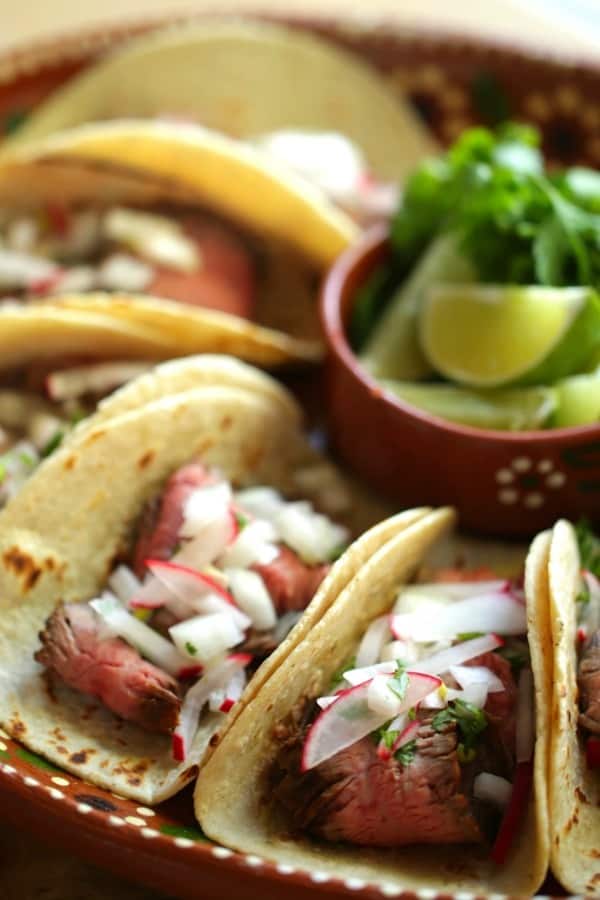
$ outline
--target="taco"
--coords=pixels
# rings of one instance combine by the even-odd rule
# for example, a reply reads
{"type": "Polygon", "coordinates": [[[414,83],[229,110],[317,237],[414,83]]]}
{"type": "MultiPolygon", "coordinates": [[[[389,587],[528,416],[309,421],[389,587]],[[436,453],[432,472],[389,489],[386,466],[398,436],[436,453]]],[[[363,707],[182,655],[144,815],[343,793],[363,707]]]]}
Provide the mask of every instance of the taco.
{"type": "Polygon", "coordinates": [[[357,534],[373,514],[335,469],[306,444],[294,413],[268,395],[236,385],[188,388],[182,370],[169,380],[182,390],[152,400],[152,382],[139,389],[133,383],[113,398],[42,465],[0,515],[0,721],[7,732],[53,762],[101,786],[150,804],[170,796],[195,776],[213,734],[224,724],[228,711],[244,704],[326,609],[380,542],[419,518],[423,510],[411,511],[381,525],[343,552],[353,529],[357,534]]]}
{"type": "Polygon", "coordinates": [[[122,118],[190,120],[234,138],[249,141],[290,165],[321,186],[336,203],[362,214],[394,211],[391,187],[404,179],[423,158],[436,152],[435,142],[407,103],[400,100],[377,72],[357,56],[305,30],[254,21],[205,21],[177,25],[135,39],[74,78],[42,104],[8,142],[9,146],[18,146],[80,124],[122,118]]]}
{"type": "Polygon", "coordinates": [[[549,777],[549,800],[551,831],[551,869],[565,888],[574,893],[596,897],[600,896],[600,583],[600,542],[583,524],[576,529],[563,519],[553,529],[549,568],[554,678],[552,697],[552,736],[549,777]]]}
{"type": "Polygon", "coordinates": [[[546,782],[548,731],[547,674],[540,660],[535,606],[524,601],[547,582],[548,534],[538,538],[527,558],[524,588],[488,568],[499,560],[494,547],[483,545],[475,558],[469,547],[441,540],[454,518],[450,510],[429,513],[384,543],[346,586],[302,642],[290,652],[225,733],[199,776],[195,797],[196,815],[208,836],[234,848],[288,865],[363,882],[382,882],[398,891],[428,888],[453,894],[462,890],[532,894],[544,879],[549,857],[546,782]]]}

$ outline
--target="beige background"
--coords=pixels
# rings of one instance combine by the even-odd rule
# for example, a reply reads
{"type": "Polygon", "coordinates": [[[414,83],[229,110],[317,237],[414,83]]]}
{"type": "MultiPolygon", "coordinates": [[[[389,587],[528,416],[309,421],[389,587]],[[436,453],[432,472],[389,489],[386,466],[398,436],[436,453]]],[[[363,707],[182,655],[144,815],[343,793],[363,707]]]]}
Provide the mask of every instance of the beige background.
{"type": "Polygon", "coordinates": [[[375,18],[382,14],[404,23],[481,33],[497,38],[528,43],[538,49],[555,49],[572,54],[595,56],[598,45],[585,26],[567,7],[583,7],[588,16],[596,10],[600,21],[600,0],[581,0],[576,4],[552,0],[472,0],[235,0],[187,0],[100,0],[0,0],[0,48],[25,43],[60,32],[110,21],[138,19],[145,16],[207,9],[211,10],[273,8],[292,12],[302,9],[314,12],[337,11],[352,17],[375,18]]]}
{"type": "MultiPolygon", "coordinates": [[[[375,19],[383,14],[405,24],[465,31],[512,42],[525,43],[537,51],[554,52],[580,57],[597,58],[598,44],[582,24],[562,17],[560,0],[549,2],[555,14],[540,12],[540,7],[529,0],[381,0],[286,0],[231,0],[227,3],[209,2],[181,3],[171,0],[44,0],[0,0],[0,52],[11,47],[79,28],[108,22],[133,20],[153,15],[208,9],[212,10],[274,8],[287,11],[340,12],[347,16],[375,19]]],[[[4,900],[98,900],[109,897],[113,900],[149,900],[156,896],[144,889],[130,886],[75,859],[67,853],[54,851],[12,829],[0,826],[0,897],[4,900]]],[[[597,8],[600,20],[600,0],[588,0],[583,5],[597,8]]]]}

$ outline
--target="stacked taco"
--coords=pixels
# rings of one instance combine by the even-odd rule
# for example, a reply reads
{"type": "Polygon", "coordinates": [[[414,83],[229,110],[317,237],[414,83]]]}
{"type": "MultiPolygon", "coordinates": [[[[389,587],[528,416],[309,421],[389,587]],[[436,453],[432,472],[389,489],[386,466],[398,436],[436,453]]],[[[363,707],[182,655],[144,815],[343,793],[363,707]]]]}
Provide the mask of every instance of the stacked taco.
{"type": "Polygon", "coordinates": [[[451,892],[465,890],[530,894],[542,884],[549,860],[547,794],[550,671],[544,653],[547,619],[538,609],[547,608],[549,535],[541,535],[516,567],[508,577],[504,560],[489,546],[475,560],[445,537],[454,517],[449,509],[428,513],[381,545],[313,626],[304,640],[295,646],[225,732],[199,776],[195,794],[197,817],[208,835],[235,848],[291,865],[363,880],[390,883],[411,890],[424,887],[451,892]],[[514,578],[525,563],[524,584],[514,578]]]}
{"type": "Polygon", "coordinates": [[[16,491],[41,458],[54,449],[73,423],[91,412],[100,398],[163,359],[199,353],[229,354],[264,367],[313,362],[321,357],[315,310],[318,275],[355,233],[353,224],[314,191],[232,141],[198,128],[161,124],[121,123],[81,129],[4,156],[0,169],[0,445],[7,476],[0,487],[2,503],[16,491]]]}
{"type": "Polygon", "coordinates": [[[45,461],[0,515],[2,625],[0,636],[0,719],[9,733],[59,765],[103,786],[146,803],[160,802],[194,778],[210,739],[243,692],[246,699],[318,618],[377,544],[418,517],[419,511],[404,513],[346,550],[353,534],[374,518],[372,510],[333,467],[312,450],[301,432],[299,411],[288,393],[265,375],[228,358],[199,358],[166,365],[113,395],[45,461]],[[262,659],[269,661],[253,676],[262,659]]]}

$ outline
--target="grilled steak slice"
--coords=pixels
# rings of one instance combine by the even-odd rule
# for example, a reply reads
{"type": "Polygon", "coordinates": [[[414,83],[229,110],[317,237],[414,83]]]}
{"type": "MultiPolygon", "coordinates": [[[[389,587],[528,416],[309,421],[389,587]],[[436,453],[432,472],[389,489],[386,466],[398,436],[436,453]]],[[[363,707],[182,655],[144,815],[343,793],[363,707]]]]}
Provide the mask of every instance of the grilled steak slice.
{"type": "Polygon", "coordinates": [[[304,610],[310,602],[330,568],[329,564],[313,566],[308,566],[288,547],[282,546],[279,554],[272,563],[261,565],[256,564],[253,568],[263,579],[279,615],[291,611],[304,610]]]}
{"type": "Polygon", "coordinates": [[[458,739],[455,722],[449,722],[436,731],[431,724],[434,713],[429,713],[422,718],[416,739],[416,753],[411,763],[405,767],[394,758],[383,760],[379,758],[375,744],[369,736],[365,738],[308,772],[300,774],[300,756],[303,734],[283,751],[279,761],[283,769],[283,776],[276,788],[279,799],[292,813],[294,826],[330,841],[342,841],[360,845],[390,847],[421,843],[464,843],[483,842],[484,835],[462,784],[462,773],[457,754],[458,739]]]}
{"type": "Polygon", "coordinates": [[[88,604],[70,604],[57,607],[48,620],[40,636],[42,647],[34,654],[37,661],[55,673],[70,687],[100,699],[105,706],[118,715],[139,725],[147,731],[169,734],[177,724],[180,707],[177,682],[169,675],[142,658],[137,651],[118,637],[102,638],[98,621],[88,604]]]}
{"type": "Polygon", "coordinates": [[[140,530],[133,558],[133,567],[139,578],[145,574],[145,561],[149,559],[168,560],[173,554],[177,545],[179,532],[183,522],[183,511],[185,503],[194,490],[209,482],[210,476],[205,467],[199,463],[191,463],[182,467],[172,474],[167,483],[161,498],[150,502],[146,507],[142,515],[140,530]]]}
{"type": "Polygon", "coordinates": [[[578,675],[578,681],[580,701],[580,707],[579,724],[593,734],[600,735],[600,629],[593,633],[584,646],[579,664],[578,675]]]}
{"type": "Polygon", "coordinates": [[[512,672],[510,664],[505,658],[494,652],[489,652],[467,662],[467,666],[483,666],[489,668],[502,682],[505,689],[501,692],[489,693],[484,707],[488,722],[488,737],[493,734],[495,743],[500,742],[503,754],[512,767],[515,756],[517,688],[512,672]]]}

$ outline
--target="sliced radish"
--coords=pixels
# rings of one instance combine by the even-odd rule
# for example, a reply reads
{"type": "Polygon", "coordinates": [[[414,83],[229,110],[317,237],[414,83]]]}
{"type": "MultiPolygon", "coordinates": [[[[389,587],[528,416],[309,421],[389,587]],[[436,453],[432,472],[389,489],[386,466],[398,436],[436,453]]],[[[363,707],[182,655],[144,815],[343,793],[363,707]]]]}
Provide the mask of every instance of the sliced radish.
{"type": "Polygon", "coordinates": [[[38,287],[45,283],[51,284],[60,274],[61,270],[56,264],[42,257],[0,248],[0,289],[30,289],[36,292],[38,287]]]}
{"type": "Polygon", "coordinates": [[[504,642],[498,635],[488,634],[481,637],[461,642],[418,661],[414,666],[418,671],[434,675],[440,675],[449,670],[451,666],[464,663],[482,654],[502,646],[504,642]]]}
{"type": "Polygon", "coordinates": [[[252,623],[251,619],[239,608],[236,605],[226,601],[221,595],[213,592],[210,592],[193,601],[190,605],[191,611],[186,615],[203,614],[222,613],[231,617],[238,628],[245,631],[251,627],[252,623]]]}
{"type": "Polygon", "coordinates": [[[411,641],[394,640],[382,647],[379,658],[383,662],[393,660],[400,660],[405,664],[412,664],[417,662],[419,655],[416,645],[411,641]]]}
{"type": "MultiPolygon", "coordinates": [[[[302,757],[302,770],[307,771],[349,746],[355,743],[384,724],[390,716],[374,712],[369,708],[368,699],[370,680],[339,693],[337,700],[319,714],[310,728],[304,745],[302,757]]],[[[406,693],[399,712],[407,711],[414,706],[436,686],[441,683],[439,678],[418,673],[408,672],[409,679],[406,693]]]]}
{"type": "Polygon", "coordinates": [[[205,521],[203,525],[199,526],[194,537],[185,543],[172,559],[172,563],[198,569],[203,569],[208,565],[214,563],[230,544],[237,530],[229,510],[227,508],[222,515],[214,519],[205,521]]]}
{"type": "Polygon", "coordinates": [[[171,642],[147,625],[127,612],[114,595],[106,591],[101,597],[90,601],[90,605],[111,630],[115,634],[137,649],[142,655],[163,670],[175,676],[186,666],[186,657],[181,655],[171,642]]]}
{"type": "Polygon", "coordinates": [[[392,754],[394,754],[404,746],[416,738],[420,723],[416,720],[407,723],[396,739],[392,747],[392,754]]]}
{"type": "Polygon", "coordinates": [[[112,573],[108,580],[108,585],[124,606],[129,606],[131,601],[142,589],[142,584],[131,569],[124,565],[119,565],[112,573]]]}
{"type": "Polygon", "coordinates": [[[151,572],[168,590],[184,601],[192,601],[210,592],[218,594],[225,601],[231,605],[235,605],[234,599],[218,580],[198,570],[172,562],[148,559],[145,564],[151,572]]]}
{"type": "MultiPolygon", "coordinates": [[[[402,713],[394,718],[389,724],[387,728],[387,733],[392,732],[403,732],[409,720],[407,713],[402,713]]],[[[379,742],[377,748],[377,754],[379,758],[386,761],[390,759],[392,755],[392,748],[389,746],[387,741],[382,737],[379,742]]]]}
{"type": "Polygon", "coordinates": [[[586,570],[581,573],[588,591],[588,602],[584,604],[578,604],[578,606],[583,606],[583,614],[581,624],[587,634],[591,634],[600,628],[600,580],[590,572],[586,570]]]}
{"type": "Polygon", "coordinates": [[[181,654],[198,661],[204,665],[210,663],[215,657],[242,642],[244,638],[244,632],[238,628],[232,617],[226,613],[215,613],[207,615],[202,615],[187,619],[169,628],[169,633],[175,645],[181,654]]]}
{"type": "Polygon", "coordinates": [[[398,716],[402,708],[402,700],[389,688],[390,680],[390,676],[385,674],[377,674],[370,680],[367,693],[367,704],[370,711],[385,716],[385,720],[398,716]]]}
{"type": "Polygon", "coordinates": [[[273,602],[262,578],[258,573],[243,569],[225,569],[231,591],[236,602],[252,621],[253,626],[260,630],[267,630],[273,628],[277,622],[277,616],[273,602]]]}
{"type": "Polygon", "coordinates": [[[473,784],[473,794],[477,799],[491,803],[500,809],[504,809],[509,803],[513,787],[510,781],[504,778],[487,772],[483,772],[475,777],[473,784]]]}
{"type": "Polygon", "coordinates": [[[504,691],[504,686],[500,678],[487,667],[479,666],[466,666],[454,665],[449,668],[449,672],[461,688],[465,689],[474,684],[483,684],[487,689],[487,693],[496,693],[504,691]]]}
{"type": "Polygon", "coordinates": [[[516,755],[517,763],[526,763],[533,757],[535,734],[533,676],[531,668],[523,668],[519,674],[517,701],[516,722],[516,755]]]}
{"type": "Polygon", "coordinates": [[[463,690],[456,690],[452,688],[447,688],[446,699],[447,703],[453,700],[460,700],[482,709],[484,708],[487,701],[488,693],[488,689],[486,683],[472,683],[463,690]]]}
{"type": "Polygon", "coordinates": [[[132,609],[158,609],[171,602],[174,596],[164,584],[164,583],[154,576],[149,573],[144,579],[139,590],[131,597],[127,605],[132,609]]]}
{"type": "Polygon", "coordinates": [[[183,508],[183,522],[178,535],[183,538],[195,538],[208,524],[226,517],[231,528],[231,521],[229,508],[232,500],[232,493],[230,485],[222,481],[215,484],[208,484],[193,491],[187,499],[183,508]]]}
{"type": "Polygon", "coordinates": [[[241,569],[256,564],[264,565],[273,562],[279,554],[279,549],[274,542],[278,540],[278,534],[271,524],[262,520],[254,520],[242,529],[235,540],[223,553],[220,560],[220,565],[225,569],[241,569]]]}
{"type": "Polygon", "coordinates": [[[134,362],[108,362],[60,370],[50,373],[46,380],[46,390],[51,400],[60,401],[75,399],[87,394],[102,395],[107,393],[150,370],[152,366],[148,363],[134,362]]]}
{"type": "Polygon", "coordinates": [[[395,660],[390,660],[369,666],[351,669],[344,672],[343,677],[350,685],[355,686],[370,680],[377,674],[382,673],[392,674],[397,668],[397,664],[395,660]]]}
{"type": "Polygon", "coordinates": [[[434,616],[429,607],[416,612],[395,614],[391,616],[390,625],[393,635],[399,639],[410,639],[420,642],[430,643],[436,640],[453,639],[462,633],[473,632],[492,632],[504,635],[520,635],[526,632],[526,615],[524,606],[505,592],[471,597],[436,608],[434,616]]]}
{"type": "Polygon", "coordinates": [[[325,709],[338,699],[338,694],[327,696],[317,698],[316,703],[321,709],[325,709]]]}
{"type": "Polygon", "coordinates": [[[209,698],[209,708],[212,711],[229,712],[232,707],[241,697],[247,682],[246,671],[242,668],[237,668],[226,687],[216,691],[212,692],[209,698]]]}
{"type": "Polygon", "coordinates": [[[370,623],[363,636],[356,655],[356,668],[374,665],[380,658],[380,653],[383,645],[389,636],[388,616],[381,616],[370,623]]]}
{"type": "Polygon", "coordinates": [[[243,668],[248,664],[250,657],[244,654],[235,654],[220,662],[207,668],[201,679],[187,692],[182,705],[178,725],[173,735],[172,750],[174,759],[179,762],[185,762],[197,730],[202,711],[209,699],[211,693],[227,686],[233,675],[239,668],[243,668]]]}
{"type": "Polygon", "coordinates": [[[506,592],[512,584],[504,578],[485,581],[436,582],[430,583],[412,584],[402,589],[395,604],[394,613],[404,613],[417,611],[424,601],[428,599],[438,602],[445,602],[462,600],[475,596],[506,592]]]}
{"type": "Polygon", "coordinates": [[[490,854],[492,861],[498,865],[504,864],[511,848],[517,838],[519,827],[526,813],[533,781],[533,762],[525,762],[517,764],[510,799],[505,811],[500,828],[490,854]]]}

